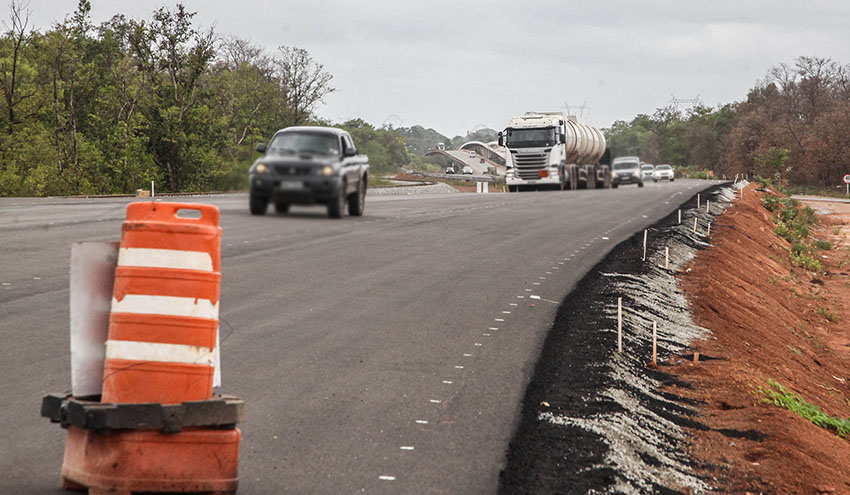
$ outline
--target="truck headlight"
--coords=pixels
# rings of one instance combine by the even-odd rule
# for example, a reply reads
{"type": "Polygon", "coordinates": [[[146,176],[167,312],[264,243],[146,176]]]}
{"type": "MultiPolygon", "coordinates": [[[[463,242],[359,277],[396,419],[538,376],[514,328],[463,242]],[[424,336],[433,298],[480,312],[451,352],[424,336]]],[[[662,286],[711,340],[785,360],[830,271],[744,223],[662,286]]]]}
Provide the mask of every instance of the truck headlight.
{"type": "Polygon", "coordinates": [[[330,165],[325,165],[321,170],[321,174],[324,176],[330,176],[334,174],[334,168],[330,165]]]}
{"type": "Polygon", "coordinates": [[[263,163],[260,163],[255,167],[254,172],[258,174],[263,174],[270,173],[271,171],[270,167],[263,163]]]}

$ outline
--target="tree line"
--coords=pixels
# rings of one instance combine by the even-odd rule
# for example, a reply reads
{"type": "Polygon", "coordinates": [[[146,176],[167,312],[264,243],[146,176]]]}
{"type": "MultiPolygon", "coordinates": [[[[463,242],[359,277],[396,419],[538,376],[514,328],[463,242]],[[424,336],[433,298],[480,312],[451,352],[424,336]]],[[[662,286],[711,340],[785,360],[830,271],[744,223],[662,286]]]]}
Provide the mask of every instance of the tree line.
{"type": "Polygon", "coordinates": [[[781,64],[770,69],[764,80],[758,82],[749,92],[745,100],[712,108],[700,104],[682,112],[672,106],[660,108],[652,115],[641,114],[630,122],[618,121],[605,131],[613,156],[638,155],[646,162],[691,166],[712,170],[717,175],[750,174],[796,185],[832,187],[841,183],[842,176],[850,172],[850,88],[850,67],[827,58],[800,56],[791,65],[781,64]]]}
{"type": "MultiPolygon", "coordinates": [[[[332,91],[332,75],[304,49],[283,45],[269,52],[246,40],[217,34],[212,28],[202,30],[193,24],[194,13],[181,6],[155,9],[149,20],[136,20],[117,15],[95,27],[90,20],[90,0],[80,0],[76,11],[44,33],[31,29],[28,4],[12,1],[5,30],[0,42],[0,196],[26,196],[131,193],[156,181],[158,190],[175,191],[225,190],[247,186],[247,168],[255,157],[254,144],[268,140],[275,130],[292,125],[325,124],[315,116],[315,106],[332,91]]],[[[343,124],[372,157],[374,167],[380,170],[409,161],[400,138],[357,119],[343,124]]]]}

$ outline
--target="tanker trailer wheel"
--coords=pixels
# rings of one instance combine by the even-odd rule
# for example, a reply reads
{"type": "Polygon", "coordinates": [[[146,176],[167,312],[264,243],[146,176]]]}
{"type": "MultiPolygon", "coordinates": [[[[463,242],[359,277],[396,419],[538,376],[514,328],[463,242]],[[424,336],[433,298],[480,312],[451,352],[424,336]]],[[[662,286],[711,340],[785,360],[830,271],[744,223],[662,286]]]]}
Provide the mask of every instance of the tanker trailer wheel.
{"type": "Polygon", "coordinates": [[[595,166],[591,165],[586,167],[586,183],[588,189],[596,189],[596,171],[595,166]]]}
{"type": "Polygon", "coordinates": [[[571,165],[569,169],[570,177],[570,190],[578,190],[578,173],[577,166],[571,165]]]}

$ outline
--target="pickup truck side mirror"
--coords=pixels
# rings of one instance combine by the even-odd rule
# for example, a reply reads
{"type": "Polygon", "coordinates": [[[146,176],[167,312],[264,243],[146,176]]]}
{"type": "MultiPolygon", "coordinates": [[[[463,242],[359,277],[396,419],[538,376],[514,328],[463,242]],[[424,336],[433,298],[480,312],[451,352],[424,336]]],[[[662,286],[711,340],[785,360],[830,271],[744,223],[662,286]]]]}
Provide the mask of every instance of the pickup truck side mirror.
{"type": "Polygon", "coordinates": [[[356,148],[346,146],[343,152],[343,156],[346,157],[352,157],[356,155],[356,148]]]}
{"type": "Polygon", "coordinates": [[[504,137],[503,132],[499,131],[497,141],[499,146],[504,146],[504,137]]]}
{"type": "Polygon", "coordinates": [[[267,149],[267,147],[265,143],[258,143],[256,146],[256,150],[261,153],[265,153],[267,149]]]}

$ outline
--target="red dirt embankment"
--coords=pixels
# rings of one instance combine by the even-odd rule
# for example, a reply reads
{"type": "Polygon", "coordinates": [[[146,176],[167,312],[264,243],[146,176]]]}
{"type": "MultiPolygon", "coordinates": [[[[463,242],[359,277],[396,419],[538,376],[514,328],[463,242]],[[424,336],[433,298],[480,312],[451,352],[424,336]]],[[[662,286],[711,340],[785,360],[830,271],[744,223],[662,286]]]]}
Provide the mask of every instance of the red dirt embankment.
{"type": "Polygon", "coordinates": [[[706,473],[721,493],[850,493],[850,442],[785,409],[763,401],[758,387],[766,387],[768,379],[774,380],[821,408],[827,415],[850,418],[850,244],[847,240],[850,205],[818,204],[815,209],[828,209],[835,213],[822,215],[813,236],[834,242],[833,249],[818,253],[826,273],[812,273],[791,265],[788,242],[775,235],[772,214],[760,204],[764,195],[751,185],[735,206],[716,219],[711,247],[699,254],[679,279],[688,295],[695,322],[711,330],[714,337],[695,344],[695,350],[717,359],[698,363],[681,362],[671,369],[694,388],[676,388],[675,393],[703,401],[700,420],[712,428],[712,432],[693,430],[692,451],[695,456],[723,469],[710,468],[706,473]],[[713,430],[755,430],[767,436],[761,440],[736,439],[713,430]]]}

